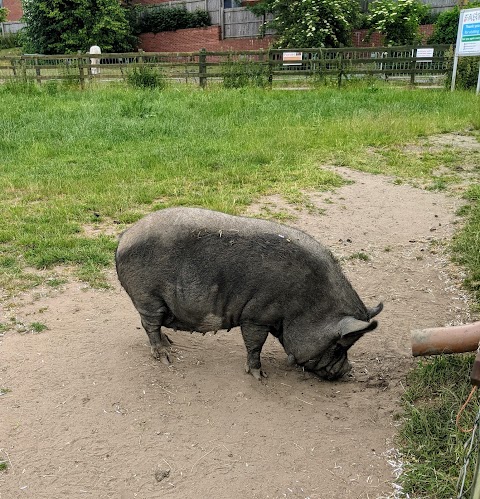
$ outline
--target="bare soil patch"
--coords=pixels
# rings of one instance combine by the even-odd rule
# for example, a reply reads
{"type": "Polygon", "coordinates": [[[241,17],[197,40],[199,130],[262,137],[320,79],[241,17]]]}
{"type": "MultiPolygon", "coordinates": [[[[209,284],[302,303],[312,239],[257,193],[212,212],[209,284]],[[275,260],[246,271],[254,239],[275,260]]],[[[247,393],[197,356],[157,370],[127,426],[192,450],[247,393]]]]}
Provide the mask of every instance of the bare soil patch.
{"type": "Polygon", "coordinates": [[[39,333],[10,330],[0,338],[0,438],[0,459],[8,461],[8,471],[0,474],[0,498],[215,498],[377,498],[394,496],[396,418],[407,372],[413,363],[410,353],[410,333],[412,329],[470,322],[468,302],[460,287],[461,275],[445,254],[444,247],[457,227],[455,213],[461,203],[458,198],[395,184],[389,178],[341,169],[335,170],[353,182],[333,192],[310,194],[313,210],[299,210],[274,196],[250,208],[250,214],[283,210],[297,217],[292,223],[327,244],[339,258],[360,296],[370,307],[383,300],[386,308],[379,316],[380,327],[352,347],[353,377],[347,381],[325,382],[287,365],[285,352],[273,338],[268,340],[263,353],[263,366],[270,377],[263,384],[244,373],[245,351],[239,330],[206,335],[168,332],[175,345],[174,365],[167,367],[151,358],[147,339],[132,304],[110,271],[112,290],[96,291],[74,281],[57,291],[37,290],[2,305],[2,322],[12,317],[22,324],[43,323],[49,328],[39,333]]]}

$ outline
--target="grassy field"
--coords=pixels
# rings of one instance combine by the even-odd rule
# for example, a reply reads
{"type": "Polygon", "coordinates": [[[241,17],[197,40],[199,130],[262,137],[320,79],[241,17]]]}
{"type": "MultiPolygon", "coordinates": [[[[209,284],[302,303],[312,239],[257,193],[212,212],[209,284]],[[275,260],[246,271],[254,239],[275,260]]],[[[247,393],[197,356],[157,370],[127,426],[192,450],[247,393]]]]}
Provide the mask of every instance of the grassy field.
{"type": "MultiPolygon", "coordinates": [[[[345,90],[327,89],[311,92],[273,92],[251,89],[236,91],[172,88],[163,92],[144,92],[117,87],[100,88],[84,92],[47,85],[41,90],[30,84],[1,87],[0,130],[1,195],[0,260],[0,285],[7,289],[36,281],[39,277],[25,268],[51,268],[57,265],[75,265],[82,278],[100,284],[101,268],[111,264],[115,239],[107,236],[89,237],[83,229],[89,224],[112,223],[119,225],[132,222],[148,211],[173,204],[205,206],[229,212],[240,212],[258,196],[278,191],[291,200],[302,201],[301,189],[327,189],[340,183],[340,178],[321,168],[321,164],[332,163],[397,175],[399,179],[418,179],[431,183],[430,173],[445,162],[445,153],[418,158],[399,151],[396,146],[435,133],[480,127],[478,100],[472,94],[364,88],[345,90]]],[[[448,170],[442,181],[446,184],[455,177],[455,167],[463,158],[454,156],[447,159],[448,170]]]]}
{"type": "MultiPolygon", "coordinates": [[[[84,91],[54,84],[39,88],[32,84],[0,85],[0,285],[6,297],[42,282],[55,286],[63,281],[66,267],[94,286],[106,285],[101,271],[112,264],[116,241],[113,233],[150,211],[172,205],[197,205],[239,214],[260,195],[276,192],[285,196],[291,203],[305,203],[304,189],[323,190],[340,185],[341,179],[321,165],[334,164],[393,175],[401,182],[414,182],[431,189],[448,189],[449,184],[459,180],[459,167],[469,163],[479,177],[478,155],[446,148],[419,153],[404,146],[438,133],[469,130],[478,136],[480,128],[480,100],[472,93],[404,89],[375,86],[354,86],[340,90],[325,88],[307,92],[251,89],[232,90],[171,87],[163,91],[142,91],[116,86],[94,88],[84,91]],[[106,229],[96,236],[94,227],[106,229]]],[[[403,450],[411,464],[404,479],[405,490],[427,497],[450,497],[452,476],[435,485],[441,470],[449,468],[457,474],[459,467],[454,461],[463,441],[458,437],[448,463],[431,464],[426,454],[415,453],[427,431],[438,449],[445,441],[446,424],[436,421],[437,433],[425,425],[432,421],[431,407],[436,415],[443,414],[431,400],[439,399],[447,414],[457,407],[465,389],[455,390],[453,399],[438,395],[437,384],[425,382],[433,369],[446,372],[454,358],[423,363],[411,378],[405,401],[405,422],[416,421],[409,433],[407,423],[402,431],[403,450]]],[[[474,182],[467,190],[466,227],[454,240],[455,257],[468,268],[468,284],[474,293],[480,290],[480,189],[474,182]]],[[[471,358],[460,367],[454,364],[449,369],[462,373],[462,379],[467,379],[471,358]]]]}

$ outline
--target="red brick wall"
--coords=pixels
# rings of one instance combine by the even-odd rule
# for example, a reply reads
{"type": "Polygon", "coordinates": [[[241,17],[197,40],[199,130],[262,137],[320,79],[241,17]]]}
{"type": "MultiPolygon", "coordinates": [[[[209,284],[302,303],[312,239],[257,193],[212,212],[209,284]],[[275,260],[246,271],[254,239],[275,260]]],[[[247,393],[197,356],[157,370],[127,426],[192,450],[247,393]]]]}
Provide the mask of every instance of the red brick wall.
{"type": "Polygon", "coordinates": [[[434,29],[434,25],[432,24],[427,24],[429,25],[424,25],[420,26],[420,34],[421,32],[423,42],[426,43],[427,39],[433,34],[434,29]]]}
{"type": "MultiPolygon", "coordinates": [[[[375,47],[383,45],[383,37],[379,32],[374,32],[368,41],[364,41],[365,37],[367,36],[368,30],[364,29],[360,30],[355,30],[352,35],[352,42],[354,46],[361,47],[375,47]]],[[[427,43],[427,39],[431,36],[433,32],[434,26],[432,23],[427,25],[422,25],[419,30],[422,37],[423,43],[427,43]]]]}
{"type": "MultiPolygon", "coordinates": [[[[148,52],[193,52],[204,48],[210,51],[249,50],[267,49],[274,41],[274,37],[256,38],[247,38],[229,39],[221,40],[221,33],[220,26],[209,26],[211,27],[186,29],[169,32],[163,32],[155,34],[151,33],[147,33],[140,35],[140,48],[148,52]]],[[[361,47],[374,47],[383,46],[383,37],[380,33],[374,32],[368,42],[364,41],[367,34],[368,30],[356,30],[352,35],[352,42],[354,46],[361,47]]],[[[424,42],[433,33],[433,25],[425,25],[420,27],[420,31],[423,36],[424,42]]]]}
{"type": "Polygon", "coordinates": [[[272,37],[258,38],[242,38],[221,40],[221,35],[220,26],[211,26],[203,28],[193,28],[155,34],[151,33],[147,33],[140,35],[140,48],[148,52],[190,52],[197,51],[204,48],[210,51],[249,50],[257,50],[262,48],[266,49],[273,41],[272,37]]]}
{"type": "Polygon", "coordinates": [[[21,4],[21,0],[3,0],[3,7],[7,8],[9,12],[7,19],[7,21],[19,21],[23,14],[22,6],[21,4]]]}
{"type": "Polygon", "coordinates": [[[378,32],[373,32],[368,42],[364,40],[368,33],[368,29],[362,29],[360,30],[355,30],[352,34],[352,44],[357,47],[372,47],[383,46],[383,36],[378,32]]]}

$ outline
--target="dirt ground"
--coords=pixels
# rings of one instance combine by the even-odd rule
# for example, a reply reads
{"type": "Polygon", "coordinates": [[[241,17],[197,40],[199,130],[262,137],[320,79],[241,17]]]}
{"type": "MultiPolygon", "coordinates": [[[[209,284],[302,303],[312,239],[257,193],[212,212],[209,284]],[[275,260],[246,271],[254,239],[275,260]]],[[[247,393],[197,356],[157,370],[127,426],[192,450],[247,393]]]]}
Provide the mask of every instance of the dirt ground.
{"type": "Polygon", "coordinates": [[[380,326],[352,347],[353,379],[328,383],[287,365],[285,353],[273,337],[268,339],[263,352],[263,366],[269,376],[263,384],[244,372],[246,355],[239,330],[208,335],[168,332],[175,345],[174,365],[167,367],[153,359],[136,311],[110,271],[112,290],[96,291],[72,280],[59,291],[34,290],[4,305],[4,317],[15,316],[18,323],[43,323],[49,328],[39,333],[9,331],[0,338],[0,452],[0,459],[8,462],[8,470],[0,474],[0,498],[173,498],[289,498],[332,499],[397,497],[395,479],[403,464],[395,443],[399,407],[407,371],[414,363],[410,353],[410,330],[472,321],[467,299],[460,287],[461,275],[444,253],[444,244],[458,227],[455,213],[461,204],[459,197],[394,184],[390,178],[336,168],[339,173],[353,182],[333,192],[310,194],[313,209],[298,210],[275,197],[262,200],[249,213],[284,210],[298,217],[292,223],[327,244],[342,261],[345,271],[368,307],[384,301],[385,309],[378,317],[380,326]]]}

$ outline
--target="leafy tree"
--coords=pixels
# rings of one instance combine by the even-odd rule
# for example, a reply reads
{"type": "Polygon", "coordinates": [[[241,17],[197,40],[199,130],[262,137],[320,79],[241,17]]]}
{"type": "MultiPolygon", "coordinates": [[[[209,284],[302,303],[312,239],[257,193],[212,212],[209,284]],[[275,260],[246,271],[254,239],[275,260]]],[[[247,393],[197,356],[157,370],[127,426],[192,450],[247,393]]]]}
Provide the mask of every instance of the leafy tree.
{"type": "Polygon", "coordinates": [[[24,21],[27,27],[22,31],[22,43],[26,52],[52,54],[71,53],[80,50],[85,52],[93,45],[99,45],[103,52],[122,52],[130,50],[135,46],[136,40],[132,33],[125,9],[120,4],[118,0],[23,0],[24,21]]]}
{"type": "Polygon", "coordinates": [[[4,8],[0,8],[0,22],[4,22],[8,19],[7,18],[9,12],[8,9],[4,8]]]}
{"type": "MultiPolygon", "coordinates": [[[[438,16],[434,28],[434,32],[427,42],[435,44],[455,44],[457,36],[459,17],[460,10],[458,6],[453,7],[455,8],[443,12],[438,16]]],[[[462,8],[471,8],[480,6],[480,2],[471,2],[462,8]]]]}
{"type": "Polygon", "coordinates": [[[358,0],[262,0],[250,9],[258,15],[268,12],[273,13],[273,19],[265,24],[265,28],[270,28],[275,30],[277,37],[275,45],[282,48],[319,47],[335,47],[351,45],[351,32],[359,16],[360,9],[358,0]]]}
{"type": "Polygon", "coordinates": [[[420,42],[419,26],[422,19],[426,17],[429,11],[429,6],[421,3],[417,0],[376,0],[371,4],[367,18],[367,23],[370,28],[370,36],[374,31],[378,31],[385,36],[385,40],[388,45],[404,45],[420,42]]]}

